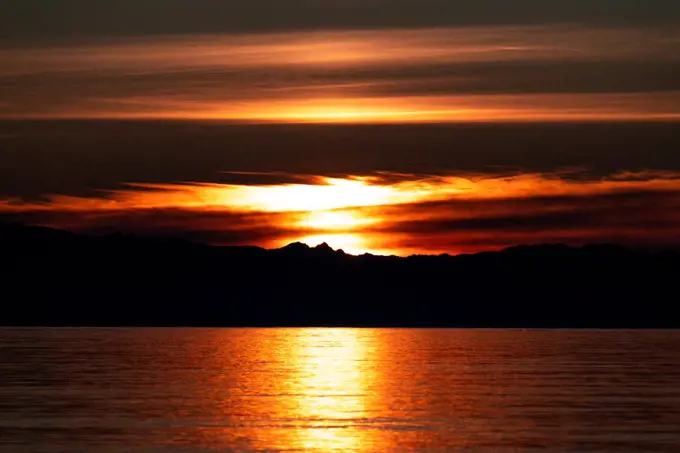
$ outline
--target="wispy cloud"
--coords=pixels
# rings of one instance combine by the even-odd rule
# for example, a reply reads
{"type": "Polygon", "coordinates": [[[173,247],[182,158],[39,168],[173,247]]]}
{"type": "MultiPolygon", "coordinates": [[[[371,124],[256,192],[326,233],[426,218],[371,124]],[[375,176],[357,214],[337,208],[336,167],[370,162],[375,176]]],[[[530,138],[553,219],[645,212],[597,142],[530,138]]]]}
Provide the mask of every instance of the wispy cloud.
{"type": "Polygon", "coordinates": [[[259,121],[322,121],[326,122],[512,120],[679,119],[680,82],[674,76],[680,66],[680,34],[675,28],[598,28],[564,24],[560,26],[522,26],[301,32],[230,35],[204,35],[126,39],[70,46],[6,48],[0,50],[0,93],[7,103],[1,116],[201,118],[259,121]]]}
{"type": "Polygon", "coordinates": [[[409,30],[375,30],[302,32],[277,34],[267,33],[248,35],[202,35],[132,39],[118,39],[110,42],[40,48],[34,47],[1,50],[4,62],[0,70],[1,75],[102,70],[118,73],[141,74],[174,70],[264,67],[297,67],[360,65],[365,68],[393,65],[435,63],[450,61],[461,63],[492,61],[561,60],[588,60],[592,61],[634,59],[677,60],[679,32],[673,28],[644,29],[626,28],[590,28],[574,25],[557,26],[517,26],[421,29],[409,30]]]}

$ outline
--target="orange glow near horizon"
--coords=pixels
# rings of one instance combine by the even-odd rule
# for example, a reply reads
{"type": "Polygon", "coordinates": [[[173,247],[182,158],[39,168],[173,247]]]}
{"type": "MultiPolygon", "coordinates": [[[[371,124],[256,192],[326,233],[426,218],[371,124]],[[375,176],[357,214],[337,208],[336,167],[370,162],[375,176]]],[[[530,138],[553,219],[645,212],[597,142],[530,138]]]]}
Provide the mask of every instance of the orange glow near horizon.
{"type": "MultiPolygon", "coordinates": [[[[640,173],[623,173],[595,180],[570,178],[570,174],[477,175],[459,176],[395,175],[389,174],[337,177],[289,175],[301,182],[266,185],[205,184],[133,184],[133,190],[104,191],[101,198],[51,196],[47,202],[34,203],[18,200],[0,200],[0,214],[39,214],[48,219],[55,212],[65,220],[42,222],[50,226],[77,229],[111,222],[107,219],[131,219],[137,227],[145,227],[145,222],[161,227],[176,226],[187,230],[230,231],[234,232],[263,231],[262,237],[249,243],[269,247],[279,247],[297,241],[313,246],[326,242],[332,247],[353,254],[392,254],[460,252],[474,246],[458,247],[447,244],[447,235],[464,234],[467,241],[494,241],[494,230],[482,229],[456,233],[456,229],[411,233],[393,225],[416,225],[420,222],[439,224],[458,222],[462,225],[521,215],[544,216],[563,215],[583,212],[592,217],[589,199],[627,193],[680,194],[680,175],[673,172],[644,172],[640,173]],[[237,223],[219,220],[227,216],[237,216],[237,223]],[[165,213],[171,219],[166,221],[152,219],[165,213]],[[550,203],[531,200],[552,199],[550,203]],[[420,234],[421,244],[413,237],[420,234]]],[[[590,231],[564,221],[559,237],[576,239],[598,234],[598,227],[613,231],[608,224],[622,221],[619,214],[597,214],[603,216],[590,231]]],[[[619,232],[627,235],[640,234],[651,219],[641,218],[638,222],[621,226],[619,232]]],[[[533,240],[529,233],[508,231],[503,233],[509,243],[533,240]]],[[[658,219],[659,228],[672,228],[676,216],[664,215],[658,219]]],[[[674,212],[676,200],[669,198],[664,208],[655,212],[674,212]]],[[[633,218],[641,206],[631,205],[626,212],[633,218]]]]}
{"type": "MultiPolygon", "coordinates": [[[[640,189],[653,190],[675,190],[680,182],[680,174],[671,171],[659,172],[626,172],[595,180],[568,179],[572,172],[550,174],[532,173],[500,175],[475,174],[462,176],[392,175],[388,173],[375,175],[349,175],[345,177],[299,176],[301,182],[269,185],[249,185],[206,183],[128,183],[132,190],[102,191],[102,198],[92,198],[58,195],[47,197],[50,201],[42,203],[26,203],[19,200],[0,200],[2,211],[49,210],[57,208],[68,211],[101,211],[127,209],[172,208],[199,208],[240,212],[280,212],[316,214],[351,208],[398,205],[450,199],[454,197],[465,199],[496,199],[532,196],[585,195],[615,193],[620,191],[640,189]]],[[[310,226],[334,223],[358,224],[363,222],[346,213],[335,213],[330,217],[308,217],[305,222],[310,226]]]]}

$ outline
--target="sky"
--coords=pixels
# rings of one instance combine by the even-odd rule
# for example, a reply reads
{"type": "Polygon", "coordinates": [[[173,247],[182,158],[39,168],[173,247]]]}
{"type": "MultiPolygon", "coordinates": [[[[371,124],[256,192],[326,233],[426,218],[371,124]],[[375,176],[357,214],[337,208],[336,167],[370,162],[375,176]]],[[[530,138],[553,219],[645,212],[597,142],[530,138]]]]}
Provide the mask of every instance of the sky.
{"type": "Polygon", "coordinates": [[[620,25],[677,23],[680,7],[674,0],[574,0],[567,2],[548,2],[540,0],[480,0],[473,2],[454,0],[290,0],[283,2],[276,0],[251,0],[247,2],[216,0],[123,0],[94,2],[87,0],[10,0],[4,5],[5,13],[0,20],[0,36],[7,39],[38,38],[71,38],[84,39],[96,37],[154,35],[283,31],[336,28],[341,29],[369,28],[382,29],[409,27],[460,27],[484,25],[548,24],[570,22],[620,25]]]}
{"type": "Polygon", "coordinates": [[[535,242],[581,243],[611,241],[644,246],[675,245],[680,164],[680,3],[673,1],[576,0],[567,2],[481,0],[473,3],[444,0],[254,0],[247,2],[207,0],[86,1],[82,0],[9,0],[0,19],[0,217],[87,232],[123,231],[141,234],[171,234],[221,245],[254,244],[273,248],[297,239],[313,244],[325,241],[354,253],[464,253],[535,242]]]}

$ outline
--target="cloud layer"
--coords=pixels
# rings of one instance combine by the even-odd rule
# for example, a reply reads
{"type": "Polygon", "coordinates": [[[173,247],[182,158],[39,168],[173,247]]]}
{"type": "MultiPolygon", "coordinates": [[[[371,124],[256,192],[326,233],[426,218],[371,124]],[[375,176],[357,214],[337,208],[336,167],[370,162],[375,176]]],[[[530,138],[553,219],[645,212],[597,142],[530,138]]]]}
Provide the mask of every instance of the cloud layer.
{"type": "Polygon", "coordinates": [[[674,27],[592,27],[565,24],[418,29],[389,29],[121,38],[67,45],[54,44],[10,46],[0,50],[0,97],[6,101],[0,107],[0,117],[146,118],[211,119],[247,121],[309,122],[569,121],[574,120],[680,120],[680,83],[676,75],[680,69],[680,31],[674,27]]]}
{"type": "Polygon", "coordinates": [[[79,231],[101,233],[118,231],[150,235],[171,235],[221,245],[256,245],[278,247],[297,240],[314,244],[325,241],[355,254],[366,251],[407,255],[414,253],[461,253],[496,249],[518,244],[552,242],[579,244],[594,242],[618,242],[635,246],[679,246],[680,210],[680,174],[672,172],[649,172],[621,173],[604,178],[593,179],[582,173],[573,171],[551,174],[483,174],[460,176],[439,176],[392,174],[338,178],[289,176],[293,182],[273,185],[171,184],[160,185],[138,184],[127,190],[104,193],[99,197],[53,196],[41,204],[7,199],[0,204],[0,210],[5,218],[79,231]]]}

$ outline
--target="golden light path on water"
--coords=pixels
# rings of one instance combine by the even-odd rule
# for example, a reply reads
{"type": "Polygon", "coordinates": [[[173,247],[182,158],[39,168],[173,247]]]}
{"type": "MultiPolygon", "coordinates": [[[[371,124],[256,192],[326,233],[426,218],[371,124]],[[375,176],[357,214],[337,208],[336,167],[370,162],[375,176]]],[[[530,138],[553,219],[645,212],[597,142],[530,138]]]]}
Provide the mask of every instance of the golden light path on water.
{"type": "Polygon", "coordinates": [[[241,350],[242,339],[250,334],[244,329],[235,329],[232,333],[216,332],[207,334],[216,346],[215,367],[236,371],[244,365],[254,367],[262,372],[239,374],[237,381],[224,380],[209,382],[197,389],[199,400],[203,399],[221,415],[239,413],[237,425],[241,435],[236,436],[233,430],[219,424],[205,428],[200,442],[207,447],[232,449],[239,444],[244,448],[232,451],[358,452],[371,451],[377,445],[387,446],[380,430],[370,429],[373,418],[386,409],[379,390],[384,380],[384,371],[374,354],[388,347],[383,337],[367,329],[345,328],[285,328],[258,331],[258,341],[251,344],[249,349],[241,350]],[[237,356],[225,356],[222,351],[236,347],[237,356]],[[230,385],[238,386],[238,392],[225,390],[230,385]]]}
{"type": "Polygon", "coordinates": [[[296,443],[305,450],[318,451],[358,451],[366,448],[368,439],[363,437],[370,435],[366,430],[357,429],[356,422],[367,417],[368,408],[366,399],[370,376],[370,369],[361,365],[367,363],[369,356],[367,345],[361,338],[361,332],[355,329],[310,329],[299,335],[293,349],[293,359],[299,378],[291,384],[291,391],[297,395],[297,410],[296,417],[307,422],[307,426],[297,431],[298,439],[296,443]]]}

